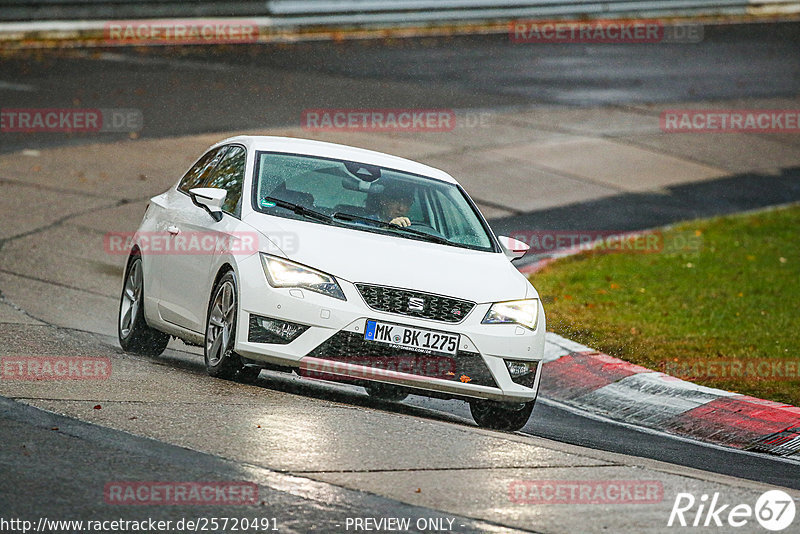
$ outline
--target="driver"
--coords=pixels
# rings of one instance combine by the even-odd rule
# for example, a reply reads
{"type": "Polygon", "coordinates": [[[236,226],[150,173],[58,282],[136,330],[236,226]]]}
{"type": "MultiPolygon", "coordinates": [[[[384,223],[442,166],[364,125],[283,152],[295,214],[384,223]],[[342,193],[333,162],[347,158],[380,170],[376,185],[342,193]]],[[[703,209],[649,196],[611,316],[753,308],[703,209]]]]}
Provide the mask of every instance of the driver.
{"type": "Polygon", "coordinates": [[[389,221],[389,223],[402,227],[410,226],[412,224],[407,214],[413,202],[413,194],[411,190],[397,184],[391,183],[386,185],[382,193],[370,195],[367,200],[366,206],[371,212],[373,217],[383,221],[389,221]]]}

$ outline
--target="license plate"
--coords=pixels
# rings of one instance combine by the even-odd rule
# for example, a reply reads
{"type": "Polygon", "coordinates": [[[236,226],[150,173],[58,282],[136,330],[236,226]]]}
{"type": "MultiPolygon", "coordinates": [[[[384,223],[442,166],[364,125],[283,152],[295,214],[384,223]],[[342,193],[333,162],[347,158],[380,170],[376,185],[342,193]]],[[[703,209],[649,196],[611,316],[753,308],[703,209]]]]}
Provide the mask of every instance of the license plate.
{"type": "Polygon", "coordinates": [[[380,322],[372,320],[367,320],[364,340],[382,343],[426,353],[433,352],[452,354],[457,352],[460,336],[456,334],[445,333],[380,322]]]}

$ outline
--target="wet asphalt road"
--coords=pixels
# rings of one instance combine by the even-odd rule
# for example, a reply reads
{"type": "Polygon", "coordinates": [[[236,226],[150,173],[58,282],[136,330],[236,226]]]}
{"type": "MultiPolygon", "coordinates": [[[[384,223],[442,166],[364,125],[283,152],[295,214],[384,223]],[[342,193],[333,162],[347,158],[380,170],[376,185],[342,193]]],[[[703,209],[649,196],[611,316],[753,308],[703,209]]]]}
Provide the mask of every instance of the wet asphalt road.
{"type": "MultiPolygon", "coordinates": [[[[67,54],[40,53],[0,59],[0,100],[2,107],[120,107],[141,109],[145,119],[144,138],[298,124],[301,110],[314,107],[444,107],[464,109],[508,109],[516,106],[621,104],[789,95],[800,93],[800,24],[780,24],[707,28],[704,43],[688,45],[588,46],[512,45],[505,36],[440,39],[389,43],[385,46],[358,42],[305,44],[294,47],[284,46],[173,50],[72,52],[67,54]]],[[[525,432],[565,442],[676,463],[793,488],[800,488],[800,470],[794,465],[699,446],[608,425],[540,403],[525,432]]],[[[36,481],[40,488],[61,483],[82,470],[80,459],[68,456],[79,447],[90,447],[95,461],[122,469],[117,476],[152,476],[175,466],[146,465],[161,446],[155,443],[128,443],[130,436],[95,435],[81,444],[67,443],[73,438],[43,430],[49,425],[69,425],[6,406],[2,407],[4,442],[24,438],[41,449],[61,451],[65,459],[56,469],[40,472],[36,481]],[[149,453],[142,458],[125,453],[135,447],[149,453]],[[20,422],[38,420],[32,427],[20,422]],[[121,455],[133,464],[119,463],[121,455]]],[[[692,189],[696,204],[692,216],[778,203],[799,198],[794,169],[790,182],[767,190],[743,178],[756,194],[741,194],[737,204],[711,190],[692,189]]],[[[610,210],[610,228],[647,227],[687,217],[686,202],[666,205],[648,197],[634,213],[610,210]]],[[[381,406],[387,410],[458,421],[466,418],[464,405],[413,398],[406,406],[381,406]]],[[[0,135],[1,152],[92,141],[92,136],[0,135]]],[[[580,212],[573,209],[526,214],[527,222],[538,217],[564,225],[579,224],[580,212]]],[[[360,495],[349,508],[380,515],[391,504],[371,495],[360,495]]],[[[321,386],[302,386],[303,395],[332,395],[357,404],[362,397],[321,386]]],[[[18,461],[23,452],[6,449],[0,463],[6,469],[28,469],[18,461]]],[[[208,458],[183,458],[175,463],[183,473],[202,474],[195,468],[208,458]]],[[[293,389],[292,381],[261,375],[265,386],[293,389]]],[[[311,522],[334,516],[342,511],[314,507],[311,522]]],[[[62,513],[73,503],[66,494],[53,510],[62,513]]],[[[229,466],[211,466],[207,472],[224,473],[229,466]]],[[[297,522],[296,531],[308,530],[309,523],[297,522]]],[[[275,506],[301,505],[282,502],[275,496],[275,506]]],[[[718,191],[731,191],[730,184],[720,184],[718,191]]],[[[181,455],[172,450],[164,461],[181,455]]],[[[606,200],[610,208],[624,203],[606,200]]],[[[431,512],[409,510],[408,514],[431,512]]]]}
{"type": "MultiPolygon", "coordinates": [[[[197,47],[74,51],[66,53],[32,52],[0,58],[0,106],[5,107],[55,107],[130,108],[141,110],[144,118],[142,138],[299,125],[302,110],[312,108],[412,107],[470,109],[500,109],[537,105],[610,105],[797,95],[800,87],[800,23],[707,26],[701,44],[572,45],[513,44],[506,35],[420,39],[416,40],[320,42],[293,45],[197,47]]],[[[33,134],[7,134],[0,137],[0,151],[86,141],[92,137],[33,134]]],[[[114,140],[114,135],[104,135],[103,140],[114,140]]]]}
{"type": "MultiPolygon", "coordinates": [[[[513,44],[506,35],[379,41],[308,42],[294,45],[195,47],[74,51],[58,53],[37,51],[0,58],[0,107],[60,107],[117,108],[141,110],[144,122],[139,138],[153,138],[202,133],[300,125],[302,111],[311,108],[441,108],[469,110],[502,110],[534,106],[577,106],[653,104],[693,101],[711,103],[718,99],[773,97],[800,93],[800,22],[705,27],[703,42],[690,44],[590,45],[513,44]]],[[[749,174],[671,188],[669,195],[654,193],[629,194],[492,220],[494,230],[505,233],[521,228],[582,228],[584,209],[596,213],[595,229],[633,230],[649,228],[688,219],[725,214],[800,200],[800,168],[785,168],[781,176],[749,174]]],[[[8,133],[0,136],[0,152],[98,141],[96,134],[8,133]]],[[[127,134],[104,133],[101,141],[127,139],[127,134]]]]}
{"type": "MultiPolygon", "coordinates": [[[[273,530],[287,533],[345,531],[348,518],[363,517],[409,517],[411,526],[408,532],[424,532],[428,530],[413,528],[417,521],[426,522],[433,518],[452,521],[453,529],[463,533],[518,532],[505,527],[407,504],[383,497],[286,475],[126,433],[97,426],[33,408],[0,397],[0,435],[4,445],[0,450],[0,465],[5,481],[16,481],[1,488],[0,518],[20,518],[37,524],[39,519],[57,521],[121,520],[146,522],[150,519],[171,521],[172,531],[188,532],[191,528],[175,529],[181,520],[209,526],[204,520],[244,519],[258,524],[258,529],[237,527],[223,530],[227,532],[273,530]],[[131,480],[142,481],[248,481],[257,485],[255,503],[233,507],[221,504],[214,506],[173,505],[151,506],[118,506],[109,501],[104,489],[110,482],[131,480]]],[[[68,532],[77,530],[50,527],[41,532],[68,532]]]]}
{"type": "MultiPolygon", "coordinates": [[[[252,443],[242,439],[242,453],[231,455],[209,454],[195,444],[221,412],[231,428],[214,430],[216,440],[227,434],[233,442],[242,434],[241,423],[253,423],[248,414],[254,409],[264,414],[255,420],[270,421],[283,402],[305,408],[321,406],[325,417],[345,409],[354,422],[364,415],[376,421],[398,422],[411,433],[446,422],[455,435],[475,428],[464,402],[436,400],[413,396],[401,404],[370,399],[359,387],[321,382],[273,372],[263,372],[254,387],[233,384],[207,377],[200,356],[173,350],[158,358],[121,356],[112,339],[45,326],[16,329],[24,336],[14,337],[12,328],[0,328],[1,354],[15,352],[26,346],[45,344],[50,353],[112,355],[118,380],[148,374],[141,378],[141,396],[137,401],[113,394],[85,402],[85,394],[66,395],[74,401],[55,401],[69,390],[59,388],[40,397],[22,396],[23,402],[70,411],[84,403],[91,413],[86,419],[110,417],[109,422],[98,426],[0,398],[0,473],[16,483],[0,485],[0,516],[68,520],[109,519],[142,520],[152,517],[161,521],[221,517],[278,518],[280,532],[344,531],[346,518],[371,517],[447,518],[454,521],[456,532],[514,532],[506,526],[404,503],[369,492],[314,480],[319,461],[290,456],[277,462],[288,467],[270,466],[263,458],[278,458],[265,449],[258,456],[248,451],[252,443]],[[108,502],[104,490],[107,483],[132,480],[187,481],[225,480],[254,482],[258,487],[258,504],[242,506],[116,506],[108,502]],[[171,439],[150,439],[147,431],[120,431],[114,414],[120,412],[126,420],[131,429],[140,425],[165,426],[171,439]],[[174,427],[149,420],[160,403],[175,414],[162,418],[181,422],[174,427]],[[156,385],[165,378],[178,397],[159,398],[156,385]],[[199,384],[208,392],[191,402],[184,396],[199,384]],[[209,405],[206,395],[216,400],[209,405]]],[[[617,462],[629,462],[628,455],[639,456],[800,490],[800,465],[678,441],[588,419],[539,402],[529,423],[520,433],[623,454],[617,462]]],[[[355,468],[378,475],[376,451],[347,451],[353,458],[338,467],[345,473],[355,468]]],[[[297,445],[342,440],[351,429],[341,428],[341,438],[313,426],[291,431],[311,434],[297,445]]],[[[468,434],[463,434],[453,461],[468,471],[494,476],[486,467],[467,467],[468,434]]],[[[405,458],[436,456],[436,442],[427,441],[415,451],[400,448],[396,453],[405,458]]],[[[393,434],[390,427],[370,426],[355,440],[368,447],[383,433],[393,434]]],[[[523,530],[533,532],[559,532],[559,527],[544,518],[530,522],[523,530]]],[[[714,487],[713,479],[689,474],[705,492],[714,487]]],[[[403,474],[395,457],[380,466],[399,477],[403,474]]],[[[284,422],[277,418],[263,432],[285,433],[284,422]]],[[[638,510],[626,509],[620,512],[636,525],[638,510]]],[[[586,469],[577,464],[568,478],[586,476],[586,469]]],[[[423,485],[426,469],[408,469],[423,485]]],[[[444,493],[470,489],[447,486],[436,489],[444,493]]],[[[660,507],[663,520],[670,502],[671,493],[660,507]]],[[[432,472],[446,476],[448,468],[430,468],[432,472]]],[[[495,451],[485,450],[484,462],[489,461],[495,451]]],[[[598,510],[598,520],[605,521],[606,510],[598,510]]],[[[538,476],[549,477],[546,465],[538,476]]],[[[309,457],[316,458],[320,451],[314,448],[309,457]]],[[[514,447],[512,434],[505,446],[514,447]]]]}

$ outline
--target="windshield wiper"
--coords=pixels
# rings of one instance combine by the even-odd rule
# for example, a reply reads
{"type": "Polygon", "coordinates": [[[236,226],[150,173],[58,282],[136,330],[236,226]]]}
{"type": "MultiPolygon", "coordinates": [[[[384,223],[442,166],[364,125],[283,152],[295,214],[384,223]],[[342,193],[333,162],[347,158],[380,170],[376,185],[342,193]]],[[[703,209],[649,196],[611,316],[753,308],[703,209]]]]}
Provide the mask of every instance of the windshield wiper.
{"type": "Polygon", "coordinates": [[[452,245],[453,243],[442,237],[406,227],[393,224],[389,222],[379,220],[347,213],[337,212],[333,214],[333,219],[348,221],[356,221],[369,223],[394,230],[402,231],[425,239],[426,240],[442,244],[447,244],[452,245]]]}
{"type": "Polygon", "coordinates": [[[301,205],[296,204],[272,197],[267,196],[262,199],[273,203],[277,206],[291,211],[298,215],[328,223],[332,222],[332,217],[328,215],[311,209],[301,205]]]}

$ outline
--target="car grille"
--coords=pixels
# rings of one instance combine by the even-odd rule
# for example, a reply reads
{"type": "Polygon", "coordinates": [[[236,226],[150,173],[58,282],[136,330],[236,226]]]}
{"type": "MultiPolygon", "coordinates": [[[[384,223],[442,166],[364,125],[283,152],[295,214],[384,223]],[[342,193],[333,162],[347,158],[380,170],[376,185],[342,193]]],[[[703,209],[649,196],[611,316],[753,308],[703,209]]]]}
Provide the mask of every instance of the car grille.
{"type": "Polygon", "coordinates": [[[363,334],[348,332],[338,332],[307,355],[317,358],[385,370],[396,371],[425,377],[492,387],[498,387],[492,375],[484,363],[480,353],[459,350],[455,355],[443,354],[426,354],[414,351],[395,348],[386,344],[364,340],[363,334]]]}
{"type": "Polygon", "coordinates": [[[457,323],[463,320],[475,306],[474,302],[422,292],[388,287],[357,283],[355,285],[370,308],[379,311],[451,323],[457,323]]]}

